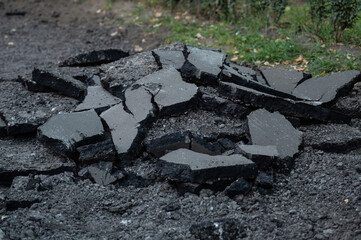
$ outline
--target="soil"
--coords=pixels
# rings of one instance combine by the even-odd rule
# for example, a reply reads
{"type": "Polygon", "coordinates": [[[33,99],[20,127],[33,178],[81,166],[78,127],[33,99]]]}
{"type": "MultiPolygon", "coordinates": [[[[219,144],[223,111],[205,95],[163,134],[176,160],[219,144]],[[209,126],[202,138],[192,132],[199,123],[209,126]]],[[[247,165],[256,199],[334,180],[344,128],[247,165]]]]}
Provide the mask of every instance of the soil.
{"type": "MultiPolygon", "coordinates": [[[[119,183],[108,186],[101,186],[78,176],[78,170],[36,176],[32,174],[15,178],[11,186],[0,186],[0,239],[195,239],[189,229],[193,224],[218,219],[234,218],[241,221],[246,233],[246,239],[361,239],[361,148],[355,149],[349,152],[331,153],[326,150],[317,150],[307,144],[295,160],[295,167],[289,174],[275,173],[275,181],[271,191],[253,185],[251,193],[230,199],[223,190],[217,193],[205,188],[198,194],[187,193],[181,194],[174,185],[157,176],[155,159],[145,156],[135,161],[133,165],[124,169],[128,174],[119,183]],[[27,200],[22,207],[5,207],[13,199],[20,198],[27,200]],[[38,178],[42,185],[37,184],[38,178]]],[[[0,81],[13,81],[18,76],[29,77],[34,67],[48,69],[56,68],[60,60],[86,51],[110,48],[119,48],[134,54],[137,45],[145,50],[155,48],[163,43],[163,33],[158,35],[149,35],[137,25],[121,26],[122,18],[126,17],[126,12],[132,10],[132,2],[123,1],[113,11],[103,11],[105,1],[19,0],[0,0],[0,81]],[[8,11],[26,11],[25,16],[5,16],[8,11]]],[[[229,121],[220,119],[224,126],[217,123],[207,122],[206,111],[195,112],[175,119],[160,119],[155,125],[157,131],[168,133],[180,131],[172,126],[176,122],[189,125],[190,130],[207,134],[214,127],[216,133],[231,131],[230,125],[234,124],[243,125],[236,118],[229,121]],[[206,127],[197,129],[195,122],[204,122],[206,127]]],[[[33,143],[20,149],[30,149],[27,156],[22,152],[23,160],[34,159],[32,151],[39,148],[34,136],[26,136],[26,140],[33,143]]],[[[319,125],[308,125],[306,130],[301,128],[308,142],[317,141],[319,137],[312,129],[318,129],[319,125]]],[[[14,147],[24,145],[23,139],[8,137],[1,140],[11,142],[15,146],[0,148],[7,149],[6,155],[16,154],[14,147]]],[[[339,142],[340,134],[329,132],[327,141],[339,142]]],[[[361,130],[360,119],[352,119],[352,126],[361,130]]],[[[358,97],[352,94],[353,99],[358,97]]]]}

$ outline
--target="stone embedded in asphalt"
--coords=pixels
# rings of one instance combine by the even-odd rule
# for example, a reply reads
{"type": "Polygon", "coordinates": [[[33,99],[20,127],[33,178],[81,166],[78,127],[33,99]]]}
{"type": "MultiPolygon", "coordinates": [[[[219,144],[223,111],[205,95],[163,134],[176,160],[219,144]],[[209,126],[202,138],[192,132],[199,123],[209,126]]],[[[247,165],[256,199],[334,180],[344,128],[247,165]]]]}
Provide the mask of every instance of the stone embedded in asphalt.
{"type": "MultiPolygon", "coordinates": [[[[160,111],[160,115],[167,116],[180,114],[188,111],[191,109],[196,107],[198,96],[198,87],[195,85],[190,83],[184,82],[179,72],[173,67],[169,67],[169,68],[158,71],[143,78],[136,82],[128,91],[132,94],[131,91],[132,87],[142,86],[150,92],[154,96],[154,101],[157,105],[160,111]]],[[[126,104],[129,108],[128,103],[127,96],[126,99],[126,104]]]]}
{"type": "Polygon", "coordinates": [[[272,188],[274,183],[274,179],[273,172],[268,172],[260,171],[256,180],[256,184],[260,187],[268,189],[272,188]]]}
{"type": "Polygon", "coordinates": [[[190,146],[191,140],[191,135],[189,131],[182,131],[180,132],[172,133],[153,140],[146,145],[147,152],[148,152],[156,156],[156,157],[160,157],[169,152],[175,150],[182,148],[190,149],[191,145],[190,146]]]}
{"type": "Polygon", "coordinates": [[[31,174],[57,174],[64,171],[74,171],[76,167],[75,163],[63,157],[54,154],[33,138],[8,138],[4,139],[0,139],[0,185],[10,185],[13,179],[17,176],[25,176],[31,174]]]}
{"type": "Polygon", "coordinates": [[[86,53],[80,54],[76,56],[68,58],[61,62],[59,65],[61,67],[70,66],[68,67],[81,66],[90,66],[99,65],[112,62],[129,56],[129,53],[118,49],[109,49],[105,50],[93,51],[86,53]]]}
{"type": "Polygon", "coordinates": [[[252,77],[250,75],[239,73],[237,71],[230,67],[226,66],[225,65],[220,76],[220,81],[232,83],[258,91],[272,95],[284,98],[293,99],[297,99],[292,95],[284,92],[277,89],[275,89],[265,84],[260,83],[257,81],[252,77]]]}
{"type": "Polygon", "coordinates": [[[308,100],[313,101],[318,101],[323,104],[326,104],[334,101],[339,96],[347,94],[353,87],[355,83],[361,81],[361,72],[354,70],[350,70],[343,72],[339,72],[329,75],[321,77],[313,78],[307,80],[298,85],[293,91],[293,95],[299,98],[308,100]]]}
{"type": "Polygon", "coordinates": [[[101,67],[101,78],[102,86],[112,94],[124,100],[124,91],[134,83],[138,80],[159,70],[159,68],[152,54],[153,53],[149,51],[140,53],[124,58],[112,63],[105,65],[101,67]]]}
{"type": "Polygon", "coordinates": [[[210,142],[204,139],[203,137],[199,136],[193,135],[191,139],[191,147],[190,149],[195,152],[211,155],[221,155],[224,150],[221,144],[217,142],[213,143],[210,142]]]}
{"type": "Polygon", "coordinates": [[[285,115],[297,117],[307,119],[311,119],[326,122],[345,123],[349,123],[351,119],[347,116],[343,114],[320,106],[316,103],[311,102],[307,103],[299,101],[295,101],[288,99],[278,97],[265,93],[231,83],[221,82],[218,90],[219,94],[237,102],[255,107],[263,107],[270,111],[278,111],[285,115]]]}
{"type": "Polygon", "coordinates": [[[223,240],[240,239],[247,237],[242,223],[238,219],[234,219],[228,218],[230,219],[220,219],[212,221],[208,221],[194,224],[190,227],[190,231],[196,239],[203,240],[218,240],[225,239],[223,240]]]}
{"type": "Polygon", "coordinates": [[[35,68],[32,73],[32,81],[36,82],[37,84],[53,90],[54,91],[66,96],[72,97],[79,100],[83,100],[86,94],[87,89],[87,85],[78,80],[70,76],[60,75],[56,73],[52,73],[44,70],[40,70],[35,68]]]}
{"type": "Polygon", "coordinates": [[[101,161],[112,162],[112,161],[116,161],[117,157],[116,156],[116,152],[114,148],[114,145],[111,139],[108,139],[103,141],[92,144],[82,146],[77,148],[77,152],[79,153],[78,161],[86,164],[93,163],[101,161]]]}
{"type": "Polygon", "coordinates": [[[279,154],[280,159],[292,159],[299,151],[302,141],[303,133],[294,128],[292,125],[284,116],[277,112],[271,113],[264,109],[260,109],[251,113],[247,118],[251,144],[256,145],[266,146],[275,145],[279,154]]]}
{"type": "Polygon", "coordinates": [[[227,195],[232,198],[236,196],[236,195],[245,194],[246,194],[251,191],[252,186],[243,178],[239,178],[228,186],[225,190],[227,195]]]}
{"type": "Polygon", "coordinates": [[[87,90],[87,94],[83,102],[76,107],[75,111],[81,111],[93,109],[99,114],[104,111],[110,108],[110,107],[120,103],[121,101],[120,99],[112,95],[102,87],[100,86],[89,86],[87,90]]]}
{"type": "Polygon", "coordinates": [[[41,142],[61,155],[73,158],[76,156],[76,149],[77,147],[93,143],[103,140],[105,137],[104,129],[100,118],[94,110],[90,110],[88,111],[58,114],[52,117],[44,124],[38,128],[38,138],[41,142]]]}
{"type": "Polygon", "coordinates": [[[176,68],[177,70],[181,70],[182,67],[185,62],[185,58],[183,52],[184,51],[176,50],[155,50],[152,52],[157,62],[159,67],[165,69],[163,68],[171,67],[169,66],[176,68]]]}
{"type": "Polygon", "coordinates": [[[344,124],[329,124],[327,125],[314,125],[304,126],[300,129],[305,132],[304,142],[305,146],[310,146],[315,149],[319,149],[328,152],[341,153],[345,153],[352,150],[357,149],[361,147],[361,133],[360,129],[344,124]]]}
{"type": "Polygon", "coordinates": [[[257,167],[255,163],[241,155],[221,156],[223,155],[213,156],[199,153],[186,149],[178,149],[167,154],[159,158],[157,167],[161,175],[166,177],[171,180],[175,181],[199,183],[227,180],[234,180],[241,177],[248,179],[254,179],[257,175],[257,167]]]}
{"type": "Polygon", "coordinates": [[[101,114],[101,118],[105,121],[109,128],[111,133],[113,142],[118,155],[121,161],[126,163],[133,159],[139,152],[142,147],[142,142],[145,136],[145,130],[137,121],[134,116],[129,113],[125,111],[122,104],[119,104],[112,107],[106,111],[101,114]]]}
{"type": "Polygon", "coordinates": [[[103,162],[103,161],[98,163],[90,165],[87,169],[91,178],[98,184],[100,185],[104,185],[105,186],[113,183],[125,177],[125,175],[119,171],[117,171],[113,172],[113,163],[111,162],[103,162]]]}
{"type": "Polygon", "coordinates": [[[189,81],[195,83],[208,86],[211,85],[217,85],[218,81],[218,77],[221,71],[221,69],[226,58],[226,54],[222,51],[213,49],[205,48],[199,48],[191,46],[187,46],[186,50],[187,52],[187,60],[181,70],[183,78],[184,77],[189,81]]]}
{"type": "Polygon", "coordinates": [[[147,89],[142,86],[136,85],[131,86],[133,87],[128,88],[125,92],[125,104],[127,108],[133,116],[136,122],[140,123],[146,120],[148,120],[152,117],[155,116],[156,109],[153,105],[152,100],[152,95],[147,89]]]}
{"type": "Polygon", "coordinates": [[[256,163],[259,169],[269,169],[273,164],[278,157],[279,155],[277,148],[277,146],[272,145],[268,146],[254,145],[248,145],[239,144],[236,148],[235,152],[243,155],[249,159],[256,163]]]}
{"type": "Polygon", "coordinates": [[[35,93],[27,91],[19,82],[6,81],[8,82],[0,82],[0,114],[8,127],[8,135],[17,135],[37,132],[37,128],[53,115],[63,111],[70,111],[74,109],[77,103],[77,100],[52,93],[35,93]]]}
{"type": "Polygon", "coordinates": [[[7,134],[7,125],[0,117],[0,137],[6,136],[7,134]]]}
{"type": "Polygon", "coordinates": [[[226,99],[215,96],[212,96],[208,94],[204,93],[202,93],[202,97],[200,99],[200,108],[204,110],[217,112],[216,113],[219,115],[226,115],[235,117],[240,119],[244,119],[250,112],[248,108],[238,104],[236,104],[226,99]]]}
{"type": "Polygon", "coordinates": [[[277,90],[285,93],[292,94],[293,90],[295,89],[297,85],[308,79],[312,77],[312,75],[298,71],[294,70],[289,70],[277,68],[261,68],[261,71],[263,75],[267,81],[270,86],[271,87],[277,90]]]}

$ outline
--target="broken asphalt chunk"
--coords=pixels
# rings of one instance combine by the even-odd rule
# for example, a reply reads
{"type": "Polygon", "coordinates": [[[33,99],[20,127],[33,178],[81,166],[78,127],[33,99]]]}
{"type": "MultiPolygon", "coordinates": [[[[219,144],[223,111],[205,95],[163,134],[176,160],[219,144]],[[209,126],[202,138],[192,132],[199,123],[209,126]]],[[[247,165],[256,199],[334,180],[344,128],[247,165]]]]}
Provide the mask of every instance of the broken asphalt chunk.
{"type": "Polygon", "coordinates": [[[32,81],[37,83],[37,84],[53,90],[54,91],[66,96],[72,97],[80,100],[84,99],[86,94],[87,88],[86,84],[82,83],[81,81],[77,80],[70,76],[60,75],[56,73],[53,73],[38,69],[34,69],[32,73],[32,81]]]}
{"type": "Polygon", "coordinates": [[[177,70],[181,70],[182,67],[185,62],[185,58],[183,52],[184,51],[170,50],[155,50],[152,52],[157,62],[159,67],[165,69],[163,68],[171,67],[169,66],[176,68],[177,70]]]}
{"type": "Polygon", "coordinates": [[[335,73],[333,74],[321,77],[313,78],[307,80],[298,85],[293,91],[293,95],[299,98],[312,101],[318,101],[323,104],[326,104],[334,101],[339,96],[347,94],[353,87],[355,83],[361,81],[361,72],[354,70],[350,70],[348,71],[335,73]]]}
{"type": "Polygon", "coordinates": [[[138,123],[134,116],[129,113],[125,111],[122,104],[119,104],[112,107],[106,111],[101,114],[101,118],[105,121],[109,128],[111,133],[113,142],[118,155],[121,161],[123,161],[126,163],[133,159],[138,153],[141,148],[142,142],[145,136],[145,129],[142,128],[141,124],[138,123]]]}
{"type": "Polygon", "coordinates": [[[104,111],[117,104],[121,102],[122,101],[118,98],[112,95],[102,87],[100,86],[92,86],[87,88],[87,94],[83,102],[76,107],[75,111],[81,111],[93,109],[99,114],[104,111]]]}
{"type": "Polygon", "coordinates": [[[101,67],[101,80],[102,86],[112,94],[124,100],[124,91],[129,87],[136,81],[154,72],[160,70],[151,52],[149,51],[140,53],[124,58],[112,63],[105,65],[101,67]]]}
{"type": "Polygon", "coordinates": [[[87,164],[96,162],[103,161],[111,162],[116,160],[116,154],[113,143],[111,139],[107,139],[107,140],[99,142],[92,144],[82,146],[77,148],[77,152],[79,153],[79,159],[78,157],[79,162],[87,164]]]}
{"type": "Polygon", "coordinates": [[[90,110],[88,111],[58,114],[50,118],[45,124],[38,128],[38,139],[44,144],[63,156],[66,156],[74,158],[76,155],[76,148],[80,146],[97,142],[104,139],[104,129],[100,118],[94,110],[90,110]]]}
{"type": "Polygon", "coordinates": [[[306,146],[310,146],[315,149],[319,149],[328,152],[341,153],[345,153],[352,150],[357,149],[361,147],[361,131],[358,129],[345,124],[329,124],[327,125],[315,125],[305,126],[301,128],[305,133],[304,141],[306,146]]]}
{"type": "Polygon", "coordinates": [[[212,156],[195,152],[187,149],[179,149],[162,156],[159,160],[157,166],[161,175],[166,177],[171,180],[175,181],[186,182],[203,183],[209,181],[232,180],[242,177],[249,179],[254,179],[257,175],[257,168],[256,164],[241,155],[221,156],[222,155],[212,156]]]}
{"type": "Polygon", "coordinates": [[[8,135],[18,135],[32,133],[36,132],[37,128],[53,115],[61,111],[71,111],[77,105],[77,100],[52,93],[35,93],[27,91],[20,83],[8,81],[10,82],[0,82],[0,114],[5,123],[7,123],[7,127],[8,135]]]}
{"type": "Polygon", "coordinates": [[[195,152],[211,155],[221,155],[224,150],[221,144],[217,142],[213,143],[207,141],[203,138],[200,136],[192,136],[191,141],[191,147],[190,149],[195,152]]]}
{"type": "Polygon", "coordinates": [[[90,66],[99,65],[112,62],[129,56],[129,53],[118,49],[109,49],[105,50],[93,51],[86,53],[80,54],[74,57],[71,57],[61,62],[59,65],[61,67],[70,66],[68,67],[81,66],[90,66]]]}
{"type": "Polygon", "coordinates": [[[139,88],[139,85],[136,85],[126,90],[125,95],[125,104],[127,108],[133,116],[136,122],[140,123],[147,120],[150,120],[151,117],[155,115],[156,110],[152,102],[152,94],[145,88],[141,86],[139,88]]]}
{"type": "Polygon", "coordinates": [[[184,77],[190,82],[208,86],[217,85],[218,81],[218,77],[221,71],[221,67],[222,67],[226,57],[226,55],[223,51],[219,50],[204,48],[200,48],[189,46],[187,46],[186,50],[187,60],[181,70],[183,78],[184,77]]]}
{"type": "Polygon", "coordinates": [[[297,154],[302,143],[302,138],[303,134],[292,126],[292,125],[284,116],[277,112],[271,113],[264,109],[260,109],[253,112],[247,117],[248,121],[248,126],[251,140],[251,144],[264,146],[275,145],[279,154],[280,159],[286,160],[286,168],[290,168],[293,163],[292,158],[297,154]],[[287,165],[288,162],[290,166],[287,165]]]}
{"type": "Polygon", "coordinates": [[[241,239],[246,236],[244,228],[242,223],[237,219],[217,219],[219,220],[209,221],[203,222],[195,224],[190,227],[190,231],[196,239],[202,240],[231,239],[241,239]]]}
{"type": "MultiPolygon", "coordinates": [[[[173,67],[169,67],[169,68],[161,70],[145,77],[136,82],[126,93],[129,91],[131,94],[131,89],[137,86],[142,86],[153,95],[154,101],[157,105],[160,111],[160,115],[164,116],[175,115],[186,112],[195,107],[198,99],[198,88],[196,85],[189,83],[183,81],[181,76],[179,72],[173,67]]],[[[130,108],[128,105],[128,99],[125,104],[130,108]]]]}
{"type": "Polygon", "coordinates": [[[31,174],[57,174],[64,171],[74,171],[76,167],[75,163],[63,157],[55,155],[41,144],[33,138],[9,138],[0,140],[0,185],[10,185],[13,179],[17,176],[23,176],[31,174]]]}
{"type": "Polygon", "coordinates": [[[297,85],[308,79],[312,77],[312,75],[298,71],[294,70],[281,69],[273,68],[262,68],[261,71],[263,75],[267,81],[270,87],[271,87],[277,90],[288,94],[292,94],[293,90],[295,89],[297,85]]]}
{"type": "Polygon", "coordinates": [[[252,145],[248,145],[238,144],[236,148],[235,152],[243,155],[249,159],[256,163],[259,169],[268,169],[272,166],[274,161],[278,158],[279,154],[276,146],[268,146],[252,145]]]}
{"type": "Polygon", "coordinates": [[[100,162],[98,163],[90,165],[92,166],[87,167],[88,173],[89,171],[90,176],[97,184],[106,186],[107,185],[111,184],[125,177],[125,176],[122,172],[118,171],[112,172],[113,170],[113,163],[111,162],[100,162]]]}
{"type": "Polygon", "coordinates": [[[240,178],[238,179],[227,187],[226,190],[225,189],[227,195],[232,198],[236,196],[236,195],[245,194],[246,194],[251,190],[252,186],[243,178],[240,178]]]}
{"type": "Polygon", "coordinates": [[[221,82],[218,91],[221,95],[227,97],[232,100],[238,102],[255,107],[263,107],[270,111],[278,111],[285,115],[303,118],[306,119],[312,119],[321,121],[325,122],[346,123],[350,123],[350,118],[343,114],[320,106],[315,103],[307,103],[278,97],[265,93],[231,83],[221,82]]]}
{"type": "Polygon", "coordinates": [[[260,187],[267,189],[268,189],[272,188],[274,183],[274,179],[273,172],[268,172],[260,171],[258,176],[256,180],[256,184],[260,187]]]}
{"type": "Polygon", "coordinates": [[[182,131],[180,132],[172,133],[153,140],[148,144],[146,148],[148,152],[156,156],[156,157],[160,157],[169,152],[175,150],[182,148],[190,149],[191,137],[190,132],[188,131],[182,131]]]}

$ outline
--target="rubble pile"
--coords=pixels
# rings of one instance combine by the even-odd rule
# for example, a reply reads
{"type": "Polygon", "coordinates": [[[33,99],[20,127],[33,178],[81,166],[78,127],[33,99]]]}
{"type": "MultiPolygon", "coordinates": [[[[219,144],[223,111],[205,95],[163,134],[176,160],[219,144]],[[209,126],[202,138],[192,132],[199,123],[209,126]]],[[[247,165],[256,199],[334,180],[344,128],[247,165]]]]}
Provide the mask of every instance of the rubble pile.
{"type": "MultiPolygon", "coordinates": [[[[341,107],[343,99],[361,79],[361,73],[357,71],[348,71],[315,78],[306,73],[281,69],[253,69],[231,63],[223,51],[196,47],[175,43],[158,49],[133,55],[114,49],[86,53],[62,61],[58,67],[100,66],[97,74],[79,76],[62,74],[44,69],[34,69],[31,80],[20,77],[18,82],[8,81],[0,82],[0,160],[2,164],[0,172],[0,182],[5,185],[18,184],[22,176],[46,174],[52,175],[64,172],[74,172],[78,177],[87,178],[100,185],[127,184],[133,175],[123,169],[139,164],[139,160],[155,164],[155,176],[134,177],[159,181],[168,181],[180,189],[196,193],[205,188],[224,191],[231,198],[252,191],[252,186],[272,190],[275,172],[287,172],[292,170],[295,159],[304,146],[331,152],[347,151],[361,147],[361,134],[359,130],[348,125],[356,113],[341,107]],[[324,133],[317,143],[304,137],[304,132],[311,134],[324,133]],[[342,132],[337,140],[328,140],[327,133],[342,132]],[[319,123],[319,130],[308,129],[307,123],[319,123]],[[23,149],[14,150],[14,142],[23,149]]],[[[191,230],[196,235],[200,231],[211,231],[212,235],[222,226],[238,233],[243,231],[234,219],[216,223],[205,223],[192,226],[191,230]]],[[[12,195],[7,204],[9,210],[29,206],[41,199],[23,200],[12,195]]]]}

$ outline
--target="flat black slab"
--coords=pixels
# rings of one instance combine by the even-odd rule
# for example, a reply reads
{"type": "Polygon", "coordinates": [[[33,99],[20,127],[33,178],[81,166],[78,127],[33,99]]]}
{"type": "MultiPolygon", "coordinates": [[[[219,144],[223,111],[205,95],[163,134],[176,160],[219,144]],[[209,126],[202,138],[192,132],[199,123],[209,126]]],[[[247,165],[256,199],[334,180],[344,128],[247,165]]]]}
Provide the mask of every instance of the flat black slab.
{"type": "Polygon", "coordinates": [[[133,116],[135,121],[139,123],[148,120],[153,116],[155,115],[156,109],[153,104],[152,101],[153,97],[152,95],[146,88],[142,86],[136,85],[126,90],[125,95],[125,104],[127,108],[127,109],[133,116]]]}
{"type": "Polygon", "coordinates": [[[120,171],[117,171],[113,172],[113,163],[111,162],[98,162],[100,163],[93,164],[88,167],[87,168],[88,171],[90,176],[97,184],[105,186],[113,183],[125,177],[120,171]]]}
{"type": "Polygon", "coordinates": [[[97,142],[103,140],[105,132],[100,118],[94,110],[90,110],[88,111],[57,114],[50,118],[45,124],[38,128],[38,139],[44,144],[63,156],[75,157],[77,147],[88,144],[97,142]]]}
{"type": "Polygon", "coordinates": [[[302,143],[302,138],[303,134],[292,126],[292,125],[284,116],[277,112],[271,113],[264,109],[260,109],[251,113],[247,118],[248,122],[248,126],[250,133],[251,143],[255,145],[267,146],[272,145],[277,146],[278,153],[281,159],[293,158],[297,154],[302,143]]]}
{"type": "Polygon", "coordinates": [[[70,76],[64,75],[59,75],[58,73],[50,72],[43,70],[37,69],[35,68],[32,73],[32,81],[36,82],[37,84],[50,89],[63,95],[75,98],[81,100],[85,98],[87,88],[86,84],[70,76]]]}
{"type": "Polygon", "coordinates": [[[361,147],[361,133],[360,129],[352,127],[348,125],[344,124],[329,124],[325,125],[314,125],[304,126],[300,129],[305,132],[304,142],[305,146],[310,146],[315,149],[319,149],[328,152],[341,153],[345,153],[352,150],[357,149],[361,147]]]}
{"type": "Polygon", "coordinates": [[[217,142],[215,142],[213,143],[208,141],[201,136],[195,135],[193,135],[191,139],[191,146],[190,150],[194,151],[195,152],[211,155],[221,155],[224,150],[221,144],[217,142]]]}
{"type": "Polygon", "coordinates": [[[361,72],[354,70],[348,70],[350,71],[340,72],[325,76],[316,78],[312,78],[305,81],[296,87],[292,93],[296,97],[308,100],[315,101],[319,101],[320,103],[325,104],[332,102],[338,97],[347,93],[352,89],[355,83],[361,81],[361,72]]]}
{"type": "Polygon", "coordinates": [[[279,157],[279,152],[278,154],[277,146],[271,145],[271,146],[249,145],[238,144],[235,150],[236,153],[239,153],[243,155],[257,164],[257,166],[261,169],[267,169],[271,167],[276,159],[279,157]]]}
{"type": "Polygon", "coordinates": [[[136,81],[154,72],[159,70],[158,64],[152,54],[149,50],[148,52],[139,53],[119,60],[115,62],[105,65],[101,67],[101,81],[104,88],[114,95],[124,100],[124,91],[136,81]]]}
{"type": "Polygon", "coordinates": [[[188,81],[204,85],[217,85],[218,80],[218,76],[220,72],[226,57],[226,55],[223,51],[219,50],[212,49],[206,48],[199,48],[191,46],[187,46],[186,49],[187,60],[181,70],[183,78],[184,76],[188,81]]]}
{"type": "Polygon", "coordinates": [[[74,109],[77,103],[77,100],[68,97],[64,97],[54,93],[35,93],[27,91],[20,83],[7,81],[9,82],[0,82],[0,114],[5,122],[8,126],[8,135],[17,135],[37,132],[36,131],[37,127],[44,123],[49,118],[53,115],[65,111],[70,111],[74,109]]]}
{"type": "Polygon", "coordinates": [[[312,75],[301,72],[300,71],[283,69],[277,68],[261,68],[262,75],[264,76],[267,82],[270,86],[271,87],[279,91],[286,93],[291,94],[298,84],[312,77],[312,75]]]}
{"type": "Polygon", "coordinates": [[[162,68],[173,67],[179,70],[181,69],[186,60],[183,53],[183,50],[155,50],[152,52],[157,62],[159,67],[162,68]]]}
{"type": "Polygon", "coordinates": [[[285,115],[297,117],[305,119],[312,119],[321,121],[325,122],[346,123],[350,123],[350,117],[338,112],[316,105],[319,103],[307,103],[299,101],[295,101],[288,99],[278,97],[265,93],[260,92],[255,90],[237,85],[233,83],[220,82],[220,85],[218,89],[219,94],[237,102],[255,107],[262,107],[270,111],[278,111],[285,115]]]}
{"type": "Polygon", "coordinates": [[[119,104],[112,107],[106,111],[101,114],[101,118],[105,121],[109,128],[111,133],[113,142],[118,155],[121,161],[127,162],[135,157],[138,153],[142,146],[141,144],[145,136],[144,130],[134,117],[134,116],[129,113],[125,111],[122,104],[119,104]]]}
{"type": "Polygon", "coordinates": [[[209,181],[232,180],[242,177],[249,179],[255,178],[257,175],[257,167],[255,163],[241,155],[221,156],[223,155],[213,156],[199,153],[186,149],[179,149],[162,156],[159,160],[157,166],[161,175],[166,177],[171,180],[183,182],[188,182],[203,183],[209,181]]]}
{"type": "Polygon", "coordinates": [[[118,98],[112,95],[102,87],[100,86],[91,86],[87,88],[87,94],[83,102],[76,107],[75,111],[81,111],[93,109],[98,113],[100,113],[112,106],[117,104],[121,102],[122,101],[118,98]]]}
{"type": "Polygon", "coordinates": [[[90,66],[99,65],[112,62],[129,56],[129,53],[119,49],[108,49],[104,50],[92,51],[91,52],[80,54],[76,56],[68,58],[63,61],[59,64],[60,67],[69,66],[69,67],[78,66],[90,66]]]}
{"type": "Polygon", "coordinates": [[[147,151],[148,152],[158,157],[162,156],[170,151],[176,150],[181,148],[185,148],[190,149],[191,145],[191,135],[189,131],[179,131],[181,132],[172,133],[153,140],[148,143],[146,147],[147,151]]]}
{"type": "Polygon", "coordinates": [[[17,176],[25,176],[31,174],[57,174],[64,171],[75,171],[76,166],[74,162],[69,160],[68,159],[54,154],[40,143],[34,138],[14,138],[10,137],[8,138],[0,139],[0,185],[10,185],[13,179],[17,176]]]}
{"type": "MultiPolygon", "coordinates": [[[[160,115],[167,116],[172,115],[176,115],[188,111],[196,106],[198,95],[198,87],[194,84],[184,82],[179,72],[173,67],[169,67],[159,71],[145,77],[136,82],[134,86],[140,85],[146,88],[154,97],[154,102],[157,104],[160,111],[160,115]]],[[[129,91],[132,96],[134,94],[131,93],[132,87],[126,93],[129,91]]],[[[128,100],[126,103],[128,107],[128,100]]],[[[128,98],[126,95],[126,99],[128,98]]]]}
{"type": "Polygon", "coordinates": [[[77,148],[77,152],[79,153],[78,161],[82,163],[88,164],[97,162],[101,161],[105,161],[109,162],[116,161],[117,158],[113,143],[111,139],[109,139],[96,143],[82,146],[77,148]]]}

